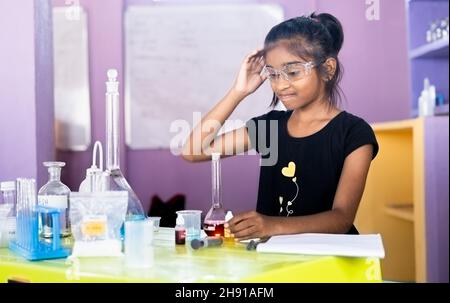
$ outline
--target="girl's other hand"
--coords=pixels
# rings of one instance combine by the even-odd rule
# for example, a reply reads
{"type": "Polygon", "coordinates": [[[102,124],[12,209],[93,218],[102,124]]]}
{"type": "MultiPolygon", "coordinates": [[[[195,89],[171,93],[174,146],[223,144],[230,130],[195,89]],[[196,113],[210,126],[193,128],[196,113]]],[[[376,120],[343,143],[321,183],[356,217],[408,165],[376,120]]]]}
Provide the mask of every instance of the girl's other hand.
{"type": "Polygon", "coordinates": [[[246,57],[241,65],[238,75],[233,86],[233,90],[244,97],[248,96],[258,89],[261,85],[267,78],[261,74],[263,68],[265,64],[263,54],[261,50],[255,50],[246,57]]]}
{"type": "Polygon", "coordinates": [[[276,217],[267,216],[260,214],[255,211],[249,211],[237,215],[227,222],[228,227],[233,235],[236,241],[245,240],[255,238],[265,238],[274,235],[276,232],[275,227],[276,229],[276,217]]]}

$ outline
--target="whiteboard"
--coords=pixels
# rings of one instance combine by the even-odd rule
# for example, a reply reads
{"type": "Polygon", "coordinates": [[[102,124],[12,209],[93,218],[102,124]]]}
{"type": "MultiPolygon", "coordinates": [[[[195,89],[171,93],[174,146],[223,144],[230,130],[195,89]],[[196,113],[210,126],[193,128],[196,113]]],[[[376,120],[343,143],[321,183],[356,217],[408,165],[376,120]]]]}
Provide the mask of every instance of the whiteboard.
{"type": "MultiPolygon", "coordinates": [[[[175,5],[129,6],[125,15],[125,104],[126,144],[134,149],[168,148],[176,133],[170,131],[171,124],[176,120],[185,120],[191,127],[195,126],[194,112],[207,113],[230,89],[245,56],[252,51],[263,46],[265,36],[272,27],[283,20],[283,10],[279,5],[256,4],[234,5],[175,5]]],[[[230,129],[242,126],[248,119],[267,112],[272,96],[272,92],[268,83],[264,83],[256,92],[241,103],[230,118],[230,129]]]]}
{"type": "Polygon", "coordinates": [[[75,15],[70,7],[54,7],[53,13],[54,79],[55,119],[56,147],[61,150],[83,151],[89,147],[91,140],[91,130],[89,84],[88,48],[87,35],[87,17],[85,11],[80,7],[78,7],[75,15]]]}

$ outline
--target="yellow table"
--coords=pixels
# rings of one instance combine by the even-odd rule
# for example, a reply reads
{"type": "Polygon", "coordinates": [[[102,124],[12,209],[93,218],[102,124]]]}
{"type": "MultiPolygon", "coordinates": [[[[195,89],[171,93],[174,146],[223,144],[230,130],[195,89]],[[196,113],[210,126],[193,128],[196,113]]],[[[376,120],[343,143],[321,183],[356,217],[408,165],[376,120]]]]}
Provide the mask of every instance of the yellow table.
{"type": "Polygon", "coordinates": [[[123,258],[89,258],[48,260],[30,262],[14,254],[8,249],[0,249],[0,282],[16,281],[31,282],[382,282],[379,258],[352,258],[329,256],[313,256],[259,253],[255,251],[247,251],[244,245],[237,243],[226,243],[221,247],[194,250],[188,249],[184,246],[165,246],[155,244],[153,254],[153,266],[146,269],[130,269],[125,266],[123,258]]]}

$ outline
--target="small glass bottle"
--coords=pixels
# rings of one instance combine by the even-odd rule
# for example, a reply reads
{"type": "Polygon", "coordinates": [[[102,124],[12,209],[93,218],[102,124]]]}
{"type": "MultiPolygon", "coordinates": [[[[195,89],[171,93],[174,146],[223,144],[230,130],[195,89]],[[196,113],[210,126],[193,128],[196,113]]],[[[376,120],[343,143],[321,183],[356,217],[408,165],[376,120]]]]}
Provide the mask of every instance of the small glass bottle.
{"type": "Polygon", "coordinates": [[[186,232],[185,230],[183,217],[180,215],[178,215],[176,220],[175,233],[175,243],[184,245],[185,243],[186,232]]]}
{"type": "Polygon", "coordinates": [[[430,26],[431,36],[431,42],[435,42],[437,39],[437,33],[436,33],[438,26],[438,20],[434,20],[431,24],[430,26]]]}
{"type": "Polygon", "coordinates": [[[15,181],[8,181],[4,182],[0,182],[0,191],[2,194],[0,198],[1,199],[0,204],[0,247],[8,247],[10,241],[15,238],[16,224],[16,185],[15,181]]]}
{"type": "Polygon", "coordinates": [[[221,191],[221,181],[220,158],[220,153],[213,153],[212,156],[212,205],[205,218],[203,228],[205,232],[208,236],[219,236],[224,237],[224,225],[225,221],[226,211],[223,206],[222,202],[221,191]]]}
{"type": "MultiPolygon", "coordinates": [[[[38,202],[39,206],[42,206],[61,209],[60,222],[60,236],[65,237],[70,236],[69,205],[69,199],[70,189],[60,181],[61,168],[65,166],[65,162],[43,162],[43,166],[48,167],[49,176],[49,180],[45,185],[41,187],[38,193],[38,202]]],[[[52,238],[52,219],[50,215],[42,214],[40,221],[40,234],[45,238],[52,238]]]]}
{"type": "MultiPolygon", "coordinates": [[[[234,239],[229,228],[225,228],[224,231],[224,237],[226,241],[233,241],[234,239]]],[[[227,222],[233,218],[233,213],[231,211],[227,211],[225,218],[226,223],[227,222]]]]}
{"type": "Polygon", "coordinates": [[[440,27],[442,31],[442,36],[443,38],[447,38],[449,34],[448,29],[448,18],[443,18],[445,19],[442,19],[440,23],[440,27]]]}

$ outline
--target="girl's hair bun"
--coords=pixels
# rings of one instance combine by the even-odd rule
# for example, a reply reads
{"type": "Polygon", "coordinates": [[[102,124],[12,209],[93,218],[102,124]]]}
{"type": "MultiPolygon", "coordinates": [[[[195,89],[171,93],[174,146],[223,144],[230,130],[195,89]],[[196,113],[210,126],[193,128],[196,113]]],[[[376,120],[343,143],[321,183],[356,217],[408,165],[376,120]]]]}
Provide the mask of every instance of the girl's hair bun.
{"type": "Polygon", "coordinates": [[[333,49],[336,55],[337,55],[342,47],[344,40],[344,36],[343,29],[342,25],[338,19],[332,15],[327,13],[321,13],[317,15],[314,13],[310,14],[310,18],[317,21],[323,25],[327,29],[331,36],[333,40],[333,49]]]}

